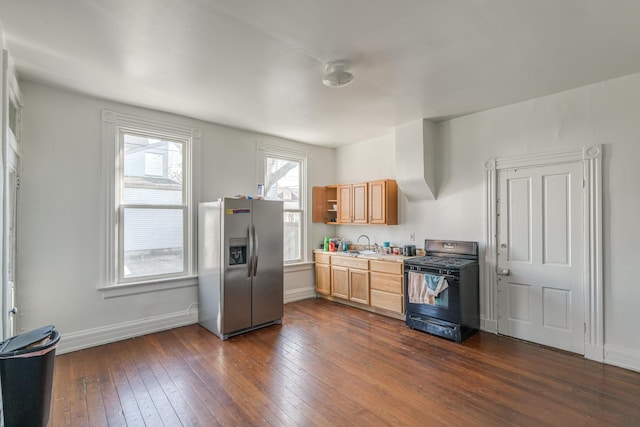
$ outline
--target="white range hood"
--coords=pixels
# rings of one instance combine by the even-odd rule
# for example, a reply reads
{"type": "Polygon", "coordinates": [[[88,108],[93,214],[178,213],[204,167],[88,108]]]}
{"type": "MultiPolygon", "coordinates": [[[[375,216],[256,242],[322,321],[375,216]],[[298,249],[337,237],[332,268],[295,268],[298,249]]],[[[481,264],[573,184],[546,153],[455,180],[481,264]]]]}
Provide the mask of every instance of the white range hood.
{"type": "Polygon", "coordinates": [[[436,175],[435,171],[436,165],[436,125],[429,120],[424,119],[407,123],[396,127],[396,180],[400,189],[410,201],[425,200],[435,200],[437,195],[435,184],[436,175]]]}

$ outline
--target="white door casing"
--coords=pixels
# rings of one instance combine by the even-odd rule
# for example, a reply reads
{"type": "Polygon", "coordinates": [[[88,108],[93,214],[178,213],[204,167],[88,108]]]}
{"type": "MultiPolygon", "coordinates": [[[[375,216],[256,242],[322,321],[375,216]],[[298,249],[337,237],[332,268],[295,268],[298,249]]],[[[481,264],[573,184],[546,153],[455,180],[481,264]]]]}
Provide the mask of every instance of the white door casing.
{"type": "Polygon", "coordinates": [[[5,276],[7,291],[7,298],[5,310],[8,314],[5,335],[8,337],[16,335],[19,329],[18,318],[18,313],[16,303],[16,288],[15,284],[17,280],[16,269],[17,259],[16,255],[17,233],[17,215],[19,184],[18,165],[19,159],[11,149],[7,158],[12,160],[8,166],[8,174],[7,185],[5,188],[6,195],[5,226],[4,235],[6,239],[4,251],[5,261],[5,276]]]}
{"type": "Polygon", "coordinates": [[[504,169],[498,172],[498,209],[498,333],[577,353],[584,354],[583,252],[583,178],[582,163],[575,162],[548,166],[504,169]]]}
{"type": "Polygon", "coordinates": [[[13,64],[8,52],[4,50],[2,56],[2,119],[2,152],[0,158],[2,162],[2,176],[0,180],[1,186],[2,211],[0,217],[2,241],[1,256],[1,274],[2,288],[0,293],[2,302],[1,306],[0,338],[7,338],[18,333],[18,320],[16,304],[17,288],[16,255],[17,213],[20,173],[22,105],[20,92],[13,64]]]}
{"type": "Polygon", "coordinates": [[[522,155],[506,158],[491,159],[485,162],[485,226],[484,283],[481,294],[481,329],[495,333],[499,331],[498,323],[498,251],[498,203],[499,195],[498,176],[499,172],[505,170],[574,163],[580,163],[583,175],[582,222],[582,238],[584,250],[577,255],[582,257],[582,286],[584,322],[584,356],[591,360],[604,361],[602,262],[602,174],[601,166],[602,148],[598,145],[547,153],[522,155]]]}

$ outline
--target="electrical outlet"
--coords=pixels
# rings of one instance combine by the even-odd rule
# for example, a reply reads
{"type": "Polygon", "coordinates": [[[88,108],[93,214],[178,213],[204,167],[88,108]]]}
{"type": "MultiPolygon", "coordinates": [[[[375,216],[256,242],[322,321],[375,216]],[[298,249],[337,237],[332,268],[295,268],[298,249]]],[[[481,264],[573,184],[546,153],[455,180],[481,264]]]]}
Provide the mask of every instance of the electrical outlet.
{"type": "Polygon", "coordinates": [[[415,241],[415,234],[413,231],[410,235],[410,241],[415,241]]]}

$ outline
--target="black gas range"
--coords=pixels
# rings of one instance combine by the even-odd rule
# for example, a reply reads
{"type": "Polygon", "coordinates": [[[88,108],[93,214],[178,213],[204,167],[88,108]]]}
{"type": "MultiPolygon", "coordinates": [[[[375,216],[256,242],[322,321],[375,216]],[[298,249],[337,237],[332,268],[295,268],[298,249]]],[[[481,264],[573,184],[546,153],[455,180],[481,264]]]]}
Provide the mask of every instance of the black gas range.
{"type": "Polygon", "coordinates": [[[433,240],[426,239],[425,244],[426,256],[407,259],[405,263],[405,293],[406,323],[409,327],[459,342],[465,339],[479,329],[479,280],[478,247],[477,242],[433,240]]]}

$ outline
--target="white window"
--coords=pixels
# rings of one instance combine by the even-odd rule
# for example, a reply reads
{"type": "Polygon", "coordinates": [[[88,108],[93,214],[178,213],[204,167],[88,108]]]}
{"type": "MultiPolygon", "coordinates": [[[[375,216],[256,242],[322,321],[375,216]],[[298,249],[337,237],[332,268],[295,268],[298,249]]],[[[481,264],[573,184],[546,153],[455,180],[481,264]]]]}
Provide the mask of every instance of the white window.
{"type": "Polygon", "coordinates": [[[108,183],[109,193],[107,223],[107,248],[109,261],[107,266],[105,286],[178,280],[195,276],[193,226],[192,149],[195,130],[165,124],[105,111],[103,115],[103,131],[105,162],[105,177],[108,183]]]}
{"type": "Polygon", "coordinates": [[[265,198],[284,200],[284,259],[285,263],[303,262],[305,257],[306,227],[307,222],[306,213],[306,184],[307,156],[302,153],[298,153],[279,150],[273,147],[263,146],[264,151],[265,191],[265,198]]]}

